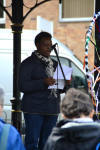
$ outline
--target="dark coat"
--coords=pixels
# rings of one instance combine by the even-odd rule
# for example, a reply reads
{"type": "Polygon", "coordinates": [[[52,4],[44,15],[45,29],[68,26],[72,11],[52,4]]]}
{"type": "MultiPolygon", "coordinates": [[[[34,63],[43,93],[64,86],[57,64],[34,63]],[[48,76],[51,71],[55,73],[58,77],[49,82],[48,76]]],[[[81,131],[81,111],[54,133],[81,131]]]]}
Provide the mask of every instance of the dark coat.
{"type": "MultiPolygon", "coordinates": [[[[58,114],[59,112],[59,103],[60,99],[59,92],[57,99],[54,95],[50,95],[51,92],[52,91],[47,88],[49,87],[44,84],[44,78],[48,77],[47,76],[45,70],[46,64],[42,62],[35,56],[34,51],[31,56],[24,60],[21,64],[19,74],[19,87],[20,91],[24,93],[23,97],[22,98],[22,108],[23,112],[34,113],[51,114],[58,114]]],[[[54,66],[55,70],[57,66],[57,63],[54,59],[53,61],[54,66]]]]}
{"type": "Polygon", "coordinates": [[[56,126],[58,127],[53,128],[53,130],[50,136],[47,141],[46,146],[45,144],[44,150],[100,150],[100,127],[100,123],[95,122],[85,123],[81,123],[69,121],[65,120],[67,121],[62,121],[56,126]],[[63,128],[62,129],[62,125],[66,124],[67,122],[67,127],[63,128]],[[99,147],[98,149],[95,148],[99,147]]]}

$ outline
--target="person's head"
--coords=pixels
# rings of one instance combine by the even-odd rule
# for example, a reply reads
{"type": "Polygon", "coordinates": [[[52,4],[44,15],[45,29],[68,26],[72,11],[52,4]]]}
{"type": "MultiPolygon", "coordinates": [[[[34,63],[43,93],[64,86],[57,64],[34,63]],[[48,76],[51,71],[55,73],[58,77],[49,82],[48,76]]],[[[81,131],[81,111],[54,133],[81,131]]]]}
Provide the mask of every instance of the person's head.
{"type": "Polygon", "coordinates": [[[64,118],[73,119],[75,118],[88,117],[92,118],[94,113],[94,109],[92,101],[89,95],[79,90],[72,88],[70,88],[65,95],[63,100],[62,100],[60,105],[61,113],[63,114],[64,118]]]}
{"type": "Polygon", "coordinates": [[[35,38],[35,44],[39,53],[44,56],[47,57],[49,57],[51,52],[52,40],[51,41],[52,37],[51,34],[47,32],[40,32],[35,38]]]}
{"type": "Polygon", "coordinates": [[[1,116],[3,109],[4,97],[4,91],[0,86],[0,116],[1,116]]]}

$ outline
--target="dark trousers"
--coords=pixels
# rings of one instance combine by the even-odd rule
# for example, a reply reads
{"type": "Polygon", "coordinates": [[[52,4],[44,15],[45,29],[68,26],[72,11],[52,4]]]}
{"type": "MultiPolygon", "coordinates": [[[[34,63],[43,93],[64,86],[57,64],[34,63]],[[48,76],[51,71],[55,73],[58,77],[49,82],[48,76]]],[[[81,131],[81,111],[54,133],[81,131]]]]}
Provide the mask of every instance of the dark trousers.
{"type": "Polygon", "coordinates": [[[57,116],[50,115],[46,115],[32,114],[25,113],[24,115],[25,121],[26,130],[25,131],[25,142],[26,150],[43,150],[43,148],[47,139],[51,132],[53,127],[56,125],[57,117],[57,116]]]}

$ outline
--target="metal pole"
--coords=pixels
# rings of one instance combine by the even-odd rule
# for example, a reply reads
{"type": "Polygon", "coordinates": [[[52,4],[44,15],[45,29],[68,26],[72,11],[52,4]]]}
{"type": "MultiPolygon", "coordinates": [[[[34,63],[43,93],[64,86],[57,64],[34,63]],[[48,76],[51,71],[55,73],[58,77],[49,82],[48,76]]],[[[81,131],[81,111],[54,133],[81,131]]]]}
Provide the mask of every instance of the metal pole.
{"type": "Polygon", "coordinates": [[[13,98],[11,99],[12,107],[12,124],[17,128],[20,133],[21,133],[21,124],[22,120],[21,113],[21,108],[20,93],[18,89],[18,80],[19,68],[21,61],[21,34],[23,26],[21,22],[22,22],[23,16],[23,1],[21,0],[12,0],[12,25],[11,25],[13,36],[13,98]]]}

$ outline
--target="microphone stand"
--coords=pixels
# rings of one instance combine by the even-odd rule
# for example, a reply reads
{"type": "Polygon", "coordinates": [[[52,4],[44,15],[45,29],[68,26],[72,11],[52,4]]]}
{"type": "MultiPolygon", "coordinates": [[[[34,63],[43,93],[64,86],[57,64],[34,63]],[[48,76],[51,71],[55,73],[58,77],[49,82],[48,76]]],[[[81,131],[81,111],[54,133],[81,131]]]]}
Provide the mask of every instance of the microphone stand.
{"type": "Polygon", "coordinates": [[[65,89],[66,91],[67,85],[66,78],[61,64],[57,51],[55,46],[54,48],[53,48],[55,53],[57,57],[57,58],[61,71],[64,78],[65,84],[65,89]]]}

